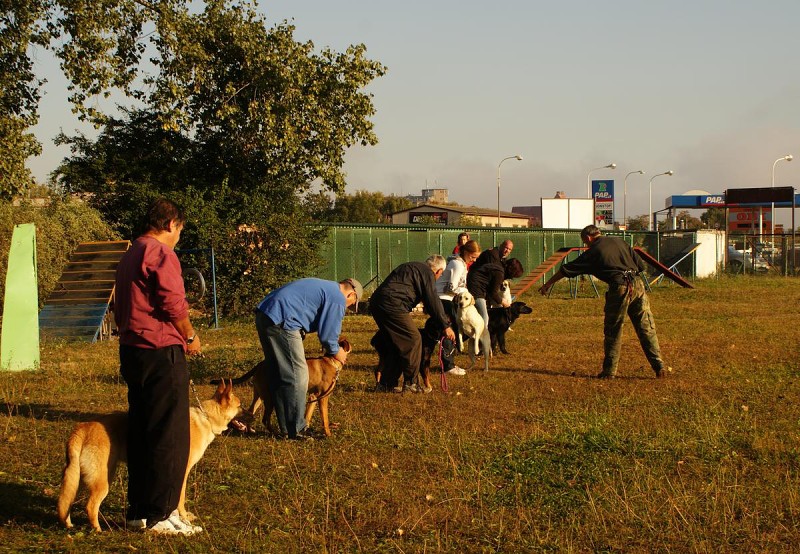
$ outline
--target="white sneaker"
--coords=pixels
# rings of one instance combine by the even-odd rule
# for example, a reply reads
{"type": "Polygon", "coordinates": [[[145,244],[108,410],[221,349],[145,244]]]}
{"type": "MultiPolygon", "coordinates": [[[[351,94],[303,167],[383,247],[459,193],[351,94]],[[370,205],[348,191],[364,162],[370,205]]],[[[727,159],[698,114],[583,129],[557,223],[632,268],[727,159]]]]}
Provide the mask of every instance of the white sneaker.
{"type": "Polygon", "coordinates": [[[201,527],[193,525],[182,518],[179,514],[177,510],[174,510],[168,518],[157,523],[151,527],[147,528],[147,531],[161,534],[184,535],[191,535],[196,533],[202,531],[201,527]]]}
{"type": "Polygon", "coordinates": [[[127,520],[126,524],[128,529],[135,530],[143,530],[146,526],[146,519],[136,519],[132,520],[127,520]]]}
{"type": "Polygon", "coordinates": [[[466,374],[466,370],[457,366],[455,366],[450,370],[446,372],[448,375],[463,376],[466,374]]]}

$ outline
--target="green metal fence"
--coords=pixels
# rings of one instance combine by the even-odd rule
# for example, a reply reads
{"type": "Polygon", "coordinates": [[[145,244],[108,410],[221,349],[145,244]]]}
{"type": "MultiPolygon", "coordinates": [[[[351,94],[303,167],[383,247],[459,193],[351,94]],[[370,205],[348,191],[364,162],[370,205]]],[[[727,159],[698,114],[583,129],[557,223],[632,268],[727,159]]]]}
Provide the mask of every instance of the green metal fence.
{"type": "MultiPolygon", "coordinates": [[[[451,255],[459,233],[465,231],[485,249],[493,247],[507,239],[513,240],[514,248],[511,256],[519,259],[527,273],[560,248],[565,247],[581,246],[579,230],[558,230],[503,228],[453,228],[437,226],[426,227],[415,225],[355,225],[331,224],[327,229],[327,236],[320,252],[324,262],[315,276],[336,281],[352,276],[362,282],[368,294],[399,264],[409,261],[424,261],[430,254],[451,255]]],[[[668,259],[671,253],[678,252],[695,240],[692,232],[671,237],[662,235],[660,242],[658,233],[635,232],[631,233],[609,233],[623,238],[632,245],[642,247],[659,259],[668,259]]],[[[681,267],[681,274],[685,276],[695,276],[690,259],[686,267],[681,267]]]]}

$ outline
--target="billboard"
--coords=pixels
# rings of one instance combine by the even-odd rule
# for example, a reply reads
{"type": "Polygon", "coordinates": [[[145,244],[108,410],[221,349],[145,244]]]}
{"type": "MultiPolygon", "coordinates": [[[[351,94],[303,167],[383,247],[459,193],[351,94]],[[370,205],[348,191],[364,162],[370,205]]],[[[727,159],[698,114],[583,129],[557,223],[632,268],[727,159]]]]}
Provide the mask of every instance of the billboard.
{"type": "Polygon", "coordinates": [[[601,229],[608,229],[613,228],[614,218],[614,180],[592,180],[592,197],[595,201],[594,220],[594,224],[601,229]]]}
{"type": "Polygon", "coordinates": [[[581,198],[570,199],[568,198],[541,198],[542,214],[542,227],[545,229],[582,229],[586,226],[594,223],[593,211],[594,209],[594,203],[591,199],[581,198]]]}

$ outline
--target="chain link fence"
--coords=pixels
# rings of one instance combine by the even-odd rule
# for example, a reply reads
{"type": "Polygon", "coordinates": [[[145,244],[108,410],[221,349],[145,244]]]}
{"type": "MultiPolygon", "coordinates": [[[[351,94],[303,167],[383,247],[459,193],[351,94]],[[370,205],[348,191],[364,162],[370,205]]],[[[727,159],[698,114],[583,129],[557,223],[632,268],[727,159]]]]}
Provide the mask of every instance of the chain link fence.
{"type": "MultiPolygon", "coordinates": [[[[320,250],[323,263],[315,277],[337,281],[350,277],[356,278],[363,284],[368,296],[395,267],[409,261],[423,261],[432,254],[440,254],[446,258],[452,254],[459,233],[465,231],[485,249],[493,247],[508,238],[515,244],[511,256],[519,259],[527,274],[560,248],[582,246],[579,230],[557,230],[502,228],[453,228],[437,226],[361,225],[332,224],[327,229],[327,234],[320,250]]],[[[658,259],[667,259],[695,241],[693,233],[685,233],[669,236],[646,232],[606,233],[621,237],[631,245],[642,247],[658,259]]],[[[695,277],[691,258],[680,265],[682,276],[695,277]]]]}

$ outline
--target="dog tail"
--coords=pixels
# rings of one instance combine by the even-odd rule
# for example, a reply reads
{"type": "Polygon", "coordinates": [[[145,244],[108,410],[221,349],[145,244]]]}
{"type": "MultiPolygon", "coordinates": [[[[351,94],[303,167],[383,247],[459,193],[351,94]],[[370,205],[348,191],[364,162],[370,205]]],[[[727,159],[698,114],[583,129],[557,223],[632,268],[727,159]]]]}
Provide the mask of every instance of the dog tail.
{"type": "MultiPolygon", "coordinates": [[[[245,382],[252,378],[255,373],[261,364],[265,364],[265,360],[257,364],[251,368],[248,372],[241,376],[233,379],[231,381],[233,385],[237,385],[245,382]]],[[[223,383],[223,379],[212,379],[209,383],[216,385],[223,383]]]]}
{"type": "Polygon", "coordinates": [[[68,528],[72,527],[70,515],[70,508],[76,497],[80,482],[80,460],[84,439],[84,435],[78,427],[70,436],[66,445],[66,463],[63,471],[60,491],[57,506],[58,520],[68,528]]]}

